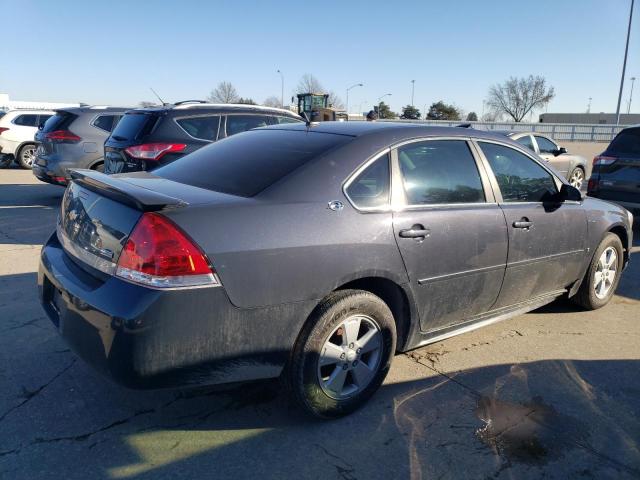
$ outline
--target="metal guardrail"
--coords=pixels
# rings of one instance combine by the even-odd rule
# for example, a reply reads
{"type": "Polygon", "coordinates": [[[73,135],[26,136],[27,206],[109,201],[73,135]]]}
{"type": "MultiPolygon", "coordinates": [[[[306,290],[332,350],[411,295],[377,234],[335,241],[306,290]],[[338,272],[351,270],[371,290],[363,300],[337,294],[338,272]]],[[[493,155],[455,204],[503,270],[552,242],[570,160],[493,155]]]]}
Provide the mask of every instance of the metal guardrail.
{"type": "Polygon", "coordinates": [[[554,123],[526,123],[504,122],[477,122],[455,121],[423,120],[379,120],[382,121],[395,121],[417,123],[430,125],[451,126],[469,123],[474,128],[482,130],[523,131],[542,133],[547,135],[558,141],[599,142],[610,142],[626,125],[578,124],[554,123]]]}

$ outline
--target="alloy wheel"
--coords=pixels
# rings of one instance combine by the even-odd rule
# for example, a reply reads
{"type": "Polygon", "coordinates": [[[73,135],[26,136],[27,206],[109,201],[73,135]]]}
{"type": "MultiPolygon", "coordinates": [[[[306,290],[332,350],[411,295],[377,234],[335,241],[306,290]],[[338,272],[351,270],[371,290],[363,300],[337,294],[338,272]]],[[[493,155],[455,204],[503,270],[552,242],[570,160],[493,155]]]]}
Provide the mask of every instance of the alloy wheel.
{"type": "Polygon", "coordinates": [[[32,167],[35,160],[35,156],[36,148],[34,147],[27,147],[29,148],[24,148],[21,153],[21,164],[27,167],[32,167]]]}
{"type": "Polygon", "coordinates": [[[569,183],[574,187],[578,189],[580,189],[581,188],[584,181],[584,173],[581,168],[576,168],[572,173],[569,183]]]}
{"type": "Polygon", "coordinates": [[[365,315],[355,315],[348,318],[337,326],[326,339],[319,356],[318,367],[318,381],[323,391],[330,397],[337,400],[341,400],[354,396],[366,388],[370,383],[379,369],[382,351],[382,334],[378,325],[372,318],[365,315]]]}
{"type": "Polygon", "coordinates": [[[617,253],[614,247],[609,247],[604,250],[599,259],[594,277],[593,287],[597,298],[602,299],[608,296],[615,281],[618,264],[617,253]]]}

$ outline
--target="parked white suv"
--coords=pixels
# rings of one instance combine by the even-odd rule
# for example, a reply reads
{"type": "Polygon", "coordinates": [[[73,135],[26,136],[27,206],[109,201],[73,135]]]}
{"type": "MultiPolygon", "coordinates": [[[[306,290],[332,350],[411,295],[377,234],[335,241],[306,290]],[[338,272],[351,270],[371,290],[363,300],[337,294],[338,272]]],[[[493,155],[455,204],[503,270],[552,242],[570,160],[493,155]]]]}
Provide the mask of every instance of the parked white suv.
{"type": "Polygon", "coordinates": [[[35,158],[36,145],[34,141],[34,136],[37,131],[39,125],[43,124],[47,119],[56,113],[48,110],[11,110],[0,118],[0,166],[8,166],[14,158],[22,168],[31,168],[35,158]]]}

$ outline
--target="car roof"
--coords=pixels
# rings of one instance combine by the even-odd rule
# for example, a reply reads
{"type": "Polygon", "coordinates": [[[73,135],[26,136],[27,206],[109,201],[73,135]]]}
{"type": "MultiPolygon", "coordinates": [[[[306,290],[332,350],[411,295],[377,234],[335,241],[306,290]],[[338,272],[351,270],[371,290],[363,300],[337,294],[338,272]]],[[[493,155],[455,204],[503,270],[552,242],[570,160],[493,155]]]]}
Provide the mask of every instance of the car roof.
{"type": "Polygon", "coordinates": [[[6,115],[13,114],[19,115],[22,114],[53,114],[55,110],[41,109],[12,109],[14,110],[5,111],[6,115]]]}
{"type": "Polygon", "coordinates": [[[308,127],[304,123],[298,124],[285,124],[263,127],[261,129],[282,130],[295,130],[304,131],[308,129],[313,132],[352,136],[352,137],[377,136],[386,140],[397,141],[419,137],[436,137],[440,136],[464,138],[468,137],[492,139],[504,139],[504,136],[491,131],[478,130],[460,127],[426,125],[417,123],[397,122],[335,121],[315,123],[308,127]]]}
{"type": "Polygon", "coordinates": [[[280,108],[257,105],[245,104],[221,104],[191,101],[175,104],[170,104],[140,108],[132,109],[129,111],[144,112],[161,112],[174,111],[187,112],[192,111],[199,112],[203,111],[208,112],[216,112],[223,113],[227,112],[252,113],[271,113],[285,115],[300,118],[297,114],[289,110],[280,108]]]}
{"type": "Polygon", "coordinates": [[[98,114],[103,112],[110,113],[123,113],[131,109],[131,107],[125,107],[103,106],[82,106],[80,107],[75,107],[61,108],[55,109],[55,112],[67,112],[76,114],[87,113],[91,113],[98,114]]]}

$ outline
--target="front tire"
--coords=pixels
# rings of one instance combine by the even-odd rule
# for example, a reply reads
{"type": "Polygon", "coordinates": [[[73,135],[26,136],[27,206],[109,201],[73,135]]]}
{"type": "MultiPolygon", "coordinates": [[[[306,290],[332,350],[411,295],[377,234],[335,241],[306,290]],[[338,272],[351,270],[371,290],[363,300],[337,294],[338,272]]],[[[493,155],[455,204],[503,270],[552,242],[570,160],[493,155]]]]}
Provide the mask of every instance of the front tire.
{"type": "Polygon", "coordinates": [[[574,168],[569,177],[569,184],[580,190],[584,183],[585,177],[585,172],[583,168],[579,166],[574,168]]]}
{"type": "Polygon", "coordinates": [[[21,147],[18,153],[17,159],[20,166],[25,169],[31,169],[35,161],[35,157],[36,147],[34,144],[26,144],[21,147]]]}
{"type": "Polygon", "coordinates": [[[387,304],[372,293],[360,290],[341,290],[329,295],[314,311],[302,331],[296,343],[285,374],[289,389],[297,402],[307,411],[320,418],[336,418],[349,414],[361,406],[378,390],[389,370],[396,346],[396,331],[393,316],[387,304]]]}
{"type": "Polygon", "coordinates": [[[595,253],[578,292],[572,299],[578,304],[588,310],[594,310],[605,306],[611,299],[618,285],[623,265],[623,248],[619,237],[612,233],[608,233],[600,244],[595,253]]]}

